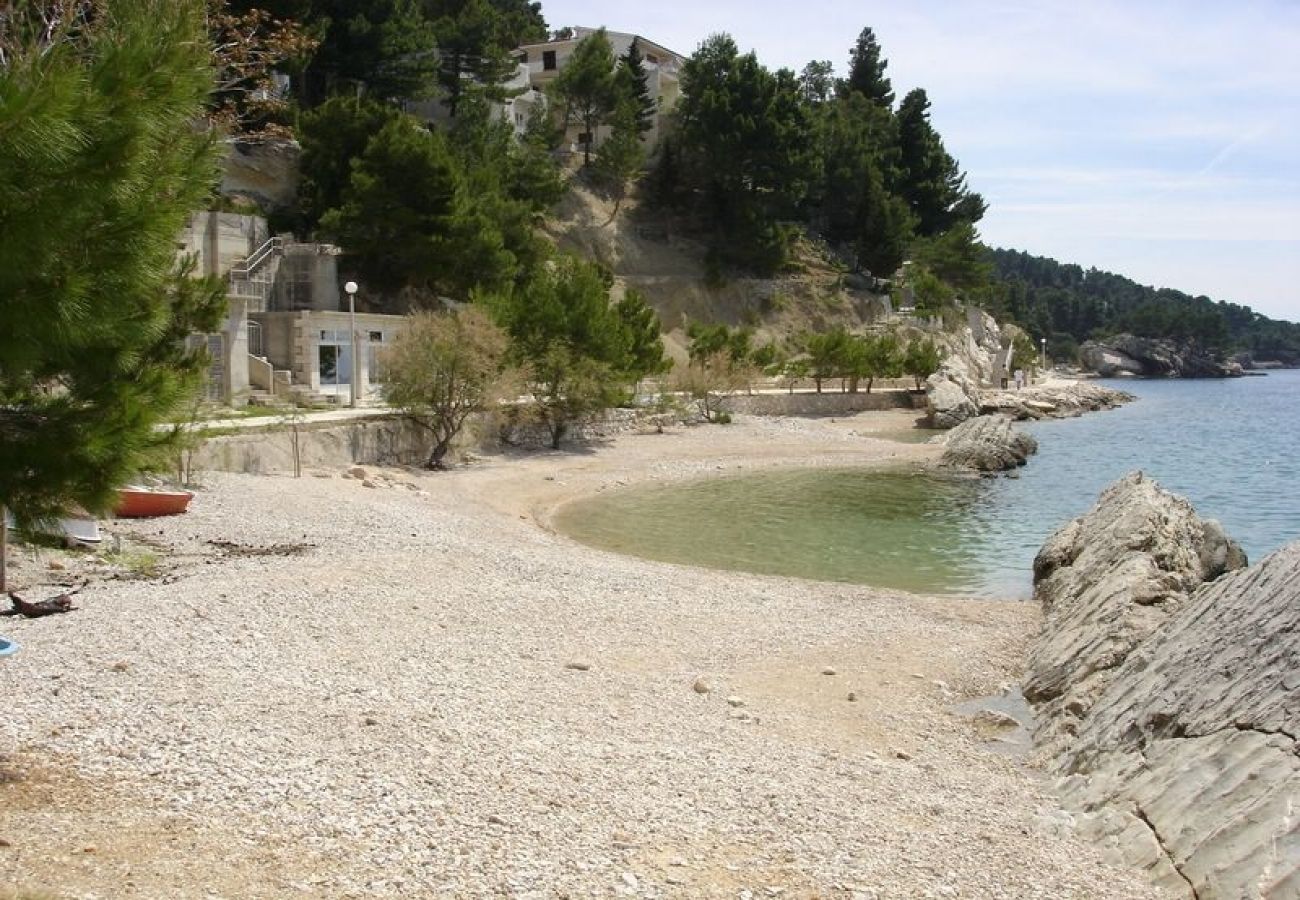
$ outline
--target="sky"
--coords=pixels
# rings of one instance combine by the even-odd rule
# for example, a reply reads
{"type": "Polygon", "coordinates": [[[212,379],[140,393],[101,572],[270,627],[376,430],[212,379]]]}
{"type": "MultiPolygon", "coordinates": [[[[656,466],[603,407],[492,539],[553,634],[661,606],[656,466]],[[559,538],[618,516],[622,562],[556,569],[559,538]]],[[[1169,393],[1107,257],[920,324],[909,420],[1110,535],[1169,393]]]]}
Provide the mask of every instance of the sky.
{"type": "Polygon", "coordinates": [[[828,59],[844,74],[849,50],[863,26],[874,28],[897,96],[923,86],[932,104],[932,122],[990,209],[979,226],[984,242],[1123,274],[1142,283],[1244,304],[1272,317],[1300,321],[1300,0],[1127,0],[942,2],[935,0],[877,3],[757,0],[661,0],[653,4],[628,0],[542,0],[549,26],[589,25],[636,33],[688,56],[708,34],[727,30],[743,51],[754,50],[767,67],[800,69],[811,59],[828,59]]]}

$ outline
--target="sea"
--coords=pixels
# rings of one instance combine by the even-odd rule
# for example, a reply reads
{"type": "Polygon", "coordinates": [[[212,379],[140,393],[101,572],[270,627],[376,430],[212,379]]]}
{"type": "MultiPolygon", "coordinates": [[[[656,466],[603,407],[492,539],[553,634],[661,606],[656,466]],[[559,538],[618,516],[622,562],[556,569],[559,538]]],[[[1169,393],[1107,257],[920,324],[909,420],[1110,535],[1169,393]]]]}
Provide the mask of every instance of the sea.
{"type": "Polygon", "coordinates": [[[794,469],[729,476],[687,483],[630,487],[566,506],[555,519],[557,529],[593,546],[652,559],[718,568],[862,584],[934,594],[1026,599],[1032,594],[1032,559],[1052,532],[1091,507],[1107,484],[1137,469],[1191,502],[1201,516],[1217,519],[1254,561],[1300,536],[1300,370],[1279,370],[1260,377],[1217,380],[1133,380],[1102,382],[1138,396],[1136,401],[1114,410],[1022,425],[1039,440],[1039,452],[1012,477],[977,479],[839,469],[794,469]]]}

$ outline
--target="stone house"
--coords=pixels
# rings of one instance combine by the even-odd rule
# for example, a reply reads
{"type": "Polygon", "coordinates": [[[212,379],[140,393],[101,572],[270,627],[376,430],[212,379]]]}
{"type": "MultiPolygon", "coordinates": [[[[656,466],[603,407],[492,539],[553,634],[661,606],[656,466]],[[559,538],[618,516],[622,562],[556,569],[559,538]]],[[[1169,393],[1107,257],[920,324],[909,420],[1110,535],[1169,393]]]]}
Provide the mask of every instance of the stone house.
{"type": "Polygon", "coordinates": [[[222,276],[227,282],[228,311],[220,332],[192,337],[193,344],[208,348],[212,360],[207,383],[208,400],[234,406],[286,400],[294,395],[307,402],[348,404],[355,372],[362,401],[376,398],[381,377],[380,355],[384,346],[392,342],[406,321],[402,316],[357,312],[355,345],[347,303],[341,289],[337,263],[339,249],[330,244],[300,243],[287,236],[271,236],[263,217],[206,210],[193,214],[178,240],[178,252],[197,256],[197,274],[222,276]],[[360,365],[353,365],[354,345],[360,365]]]}

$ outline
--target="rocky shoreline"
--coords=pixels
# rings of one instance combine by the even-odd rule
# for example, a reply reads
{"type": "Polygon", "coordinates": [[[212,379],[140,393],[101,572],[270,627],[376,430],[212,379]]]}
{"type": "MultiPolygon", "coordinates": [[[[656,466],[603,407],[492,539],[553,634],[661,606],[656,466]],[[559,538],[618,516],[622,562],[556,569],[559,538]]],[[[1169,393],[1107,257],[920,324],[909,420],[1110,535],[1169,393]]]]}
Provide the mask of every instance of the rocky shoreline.
{"type": "Polygon", "coordinates": [[[1289,545],[1253,567],[1216,522],[1199,518],[1189,504],[1136,472],[1105,490],[1094,510],[1065,526],[1044,545],[1035,562],[1035,597],[1043,608],[1046,622],[1030,653],[1023,690],[1038,712],[1036,743],[1043,763],[1059,775],[1058,791],[1075,816],[1076,831],[1108,848],[1115,859],[1146,869],[1157,884],[1179,896],[1204,900],[1300,897],[1300,826],[1293,811],[1300,806],[1300,702],[1300,541],[1289,545]]]}

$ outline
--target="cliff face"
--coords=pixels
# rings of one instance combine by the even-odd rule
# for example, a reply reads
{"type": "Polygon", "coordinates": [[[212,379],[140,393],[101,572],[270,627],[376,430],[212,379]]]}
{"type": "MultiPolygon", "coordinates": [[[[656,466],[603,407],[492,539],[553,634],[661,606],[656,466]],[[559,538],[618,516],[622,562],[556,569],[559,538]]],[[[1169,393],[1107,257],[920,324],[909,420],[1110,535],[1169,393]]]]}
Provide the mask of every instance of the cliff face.
{"type": "Polygon", "coordinates": [[[1243,374],[1241,365],[1234,361],[1223,361],[1188,344],[1180,344],[1170,340],[1145,338],[1122,334],[1101,342],[1089,340],[1079,349],[1083,367],[1103,377],[1124,376],[1198,378],[1233,377],[1243,374]]]}
{"type": "Polygon", "coordinates": [[[1137,473],[1111,486],[1091,512],[1068,525],[1046,544],[1035,563],[1035,594],[1045,608],[1046,622],[1032,653],[1024,692],[1039,710],[1038,747],[1061,778],[1057,786],[1079,829],[1129,863],[1147,868],[1156,882],[1195,900],[1298,897],[1300,892],[1300,691],[1300,543],[1293,543],[1252,568],[1215,522],[1199,519],[1189,505],[1137,473]]]}

